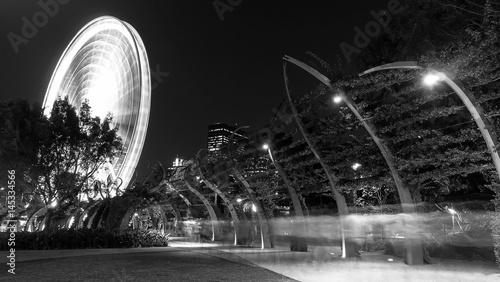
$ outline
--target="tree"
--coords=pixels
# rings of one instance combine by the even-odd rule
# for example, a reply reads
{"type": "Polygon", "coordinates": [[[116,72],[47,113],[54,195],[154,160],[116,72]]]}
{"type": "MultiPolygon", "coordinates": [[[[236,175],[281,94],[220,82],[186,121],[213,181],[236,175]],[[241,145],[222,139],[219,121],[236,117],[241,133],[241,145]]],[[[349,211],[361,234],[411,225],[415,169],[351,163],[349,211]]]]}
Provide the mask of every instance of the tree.
{"type": "MultiPolygon", "coordinates": [[[[373,122],[393,152],[404,180],[411,188],[415,197],[434,198],[454,192],[489,187],[497,194],[496,184],[499,178],[490,178],[493,167],[486,147],[469,113],[455,94],[442,84],[430,89],[424,88],[413,71],[389,71],[360,78],[346,78],[337,82],[336,87],[348,92],[351,96],[364,110],[367,118],[373,122]]],[[[416,60],[419,65],[445,72],[462,86],[477,102],[476,107],[483,111],[489,126],[498,128],[499,50],[498,52],[499,13],[495,7],[495,1],[431,1],[422,0],[409,2],[407,10],[389,25],[390,32],[375,40],[358,62],[358,73],[368,68],[397,61],[416,60]]]]}
{"type": "Polygon", "coordinates": [[[58,98],[54,104],[48,122],[48,132],[40,142],[40,146],[37,153],[38,157],[35,163],[33,173],[28,174],[28,182],[34,187],[37,194],[42,200],[46,206],[58,206],[49,212],[46,224],[47,228],[53,228],[50,224],[50,218],[53,211],[61,217],[63,212],[67,212],[78,204],[80,194],[94,189],[95,174],[104,163],[110,160],[114,160],[121,153],[122,145],[121,138],[117,135],[118,128],[112,126],[112,116],[108,115],[102,120],[98,117],[91,117],[91,108],[87,101],[82,102],[78,114],[75,107],[69,103],[68,96],[64,98],[58,98]]]}
{"type": "MultiPolygon", "coordinates": [[[[38,206],[37,199],[33,197],[34,193],[34,187],[27,182],[25,177],[34,172],[34,165],[38,157],[38,151],[40,146],[40,142],[47,134],[48,122],[40,105],[36,103],[31,106],[26,100],[16,99],[18,100],[0,102],[0,133],[2,137],[0,140],[0,169],[2,172],[15,171],[15,187],[17,208],[16,209],[17,215],[23,214],[26,210],[26,203],[33,203],[33,206],[38,206]]],[[[7,173],[0,173],[0,187],[7,187],[7,173]]],[[[0,217],[7,212],[0,211],[0,217]]],[[[7,189],[5,189],[1,193],[7,194],[7,189]]]]}

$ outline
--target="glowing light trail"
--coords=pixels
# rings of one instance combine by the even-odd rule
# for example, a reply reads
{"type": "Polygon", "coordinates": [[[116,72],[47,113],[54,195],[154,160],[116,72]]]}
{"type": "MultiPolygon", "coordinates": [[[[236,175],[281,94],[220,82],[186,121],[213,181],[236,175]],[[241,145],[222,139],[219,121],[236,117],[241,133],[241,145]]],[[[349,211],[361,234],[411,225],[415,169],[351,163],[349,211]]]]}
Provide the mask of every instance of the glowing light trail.
{"type": "Polygon", "coordinates": [[[114,174],[123,180],[121,188],[126,188],[129,184],[143,148],[146,135],[149,118],[151,99],[150,69],[146,52],[143,42],[135,29],[127,23],[111,16],[103,16],[95,19],[82,28],[73,39],[62,55],[52,76],[43,104],[46,116],[50,114],[54,101],[59,97],[68,96],[71,104],[79,110],[84,99],[88,99],[92,110],[92,115],[97,115],[102,119],[110,112],[113,116],[113,125],[119,127],[118,134],[122,139],[124,147],[124,154],[112,162],[114,174]]]}

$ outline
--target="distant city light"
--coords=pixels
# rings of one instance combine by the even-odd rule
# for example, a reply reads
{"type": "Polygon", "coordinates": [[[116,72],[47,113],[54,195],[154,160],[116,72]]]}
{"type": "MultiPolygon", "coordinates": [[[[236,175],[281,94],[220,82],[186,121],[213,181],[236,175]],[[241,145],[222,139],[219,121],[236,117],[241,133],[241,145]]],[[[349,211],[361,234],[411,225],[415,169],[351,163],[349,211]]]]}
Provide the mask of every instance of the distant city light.
{"type": "Polygon", "coordinates": [[[235,200],[239,203],[241,203],[242,199],[238,198],[235,200]]]}
{"type": "Polygon", "coordinates": [[[58,205],[57,201],[53,201],[50,205],[50,207],[54,208],[58,205]]]}

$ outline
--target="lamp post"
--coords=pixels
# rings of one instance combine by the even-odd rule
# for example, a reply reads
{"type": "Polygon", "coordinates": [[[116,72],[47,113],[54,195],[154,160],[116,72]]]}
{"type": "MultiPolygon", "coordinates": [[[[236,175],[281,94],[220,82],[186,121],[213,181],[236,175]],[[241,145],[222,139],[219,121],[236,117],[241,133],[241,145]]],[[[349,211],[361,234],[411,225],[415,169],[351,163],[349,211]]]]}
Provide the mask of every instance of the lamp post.
{"type": "MultiPolygon", "coordinates": [[[[492,158],[497,174],[500,180],[500,158],[497,150],[498,142],[496,135],[493,133],[493,129],[491,123],[484,115],[484,111],[480,104],[472,93],[464,88],[460,81],[451,79],[450,77],[443,72],[436,71],[430,68],[430,72],[424,77],[424,83],[428,85],[432,85],[440,81],[444,81],[459,97],[469,111],[482,135],[492,158]]],[[[411,61],[406,61],[404,62],[397,62],[383,65],[372,68],[365,71],[359,75],[362,76],[373,72],[392,69],[412,69],[423,70],[424,68],[420,66],[415,62],[411,61]]]]}
{"type": "MultiPolygon", "coordinates": [[[[241,173],[237,167],[236,164],[231,167],[231,169],[235,177],[244,187],[250,200],[255,204],[256,210],[255,212],[257,216],[259,223],[261,234],[261,248],[263,249],[268,248],[272,248],[271,235],[269,225],[265,216],[262,206],[258,200],[255,192],[252,188],[248,182],[241,173]]],[[[250,126],[241,126],[233,131],[233,133],[230,137],[228,146],[231,146],[232,139],[237,131],[243,128],[247,128],[250,126]]],[[[232,161],[233,159],[230,150],[229,151],[229,156],[232,161]]]]}
{"type": "MultiPolygon", "coordinates": [[[[363,118],[359,110],[354,106],[354,102],[347,96],[343,93],[339,93],[334,98],[334,102],[339,103],[343,101],[362,124],[365,129],[369,134],[381,152],[390,170],[400,198],[402,209],[404,213],[415,214],[416,211],[411,194],[408,188],[403,185],[403,182],[393,162],[392,154],[387,146],[377,137],[375,129],[367,120],[363,118]]],[[[405,234],[406,261],[409,265],[418,264],[423,264],[423,254],[422,243],[415,232],[409,230],[413,230],[413,226],[408,226],[406,236],[405,234]]],[[[331,82],[327,77],[308,65],[289,56],[284,56],[283,60],[293,63],[315,77],[333,92],[335,91],[331,82]]]]}
{"type": "Polygon", "coordinates": [[[202,170],[200,166],[199,158],[199,154],[205,149],[200,149],[196,155],[197,171],[199,174],[199,180],[200,180],[220,197],[228,208],[233,222],[234,236],[234,245],[237,245],[239,225],[239,221],[235,207],[232,203],[220,189],[205,177],[202,170]]]}
{"type": "Polygon", "coordinates": [[[291,199],[297,221],[299,225],[297,237],[296,235],[290,246],[291,251],[307,252],[307,226],[305,220],[303,211],[300,202],[297,191],[293,187],[291,182],[287,176],[281,165],[277,162],[273,152],[269,144],[264,144],[262,147],[263,149],[268,151],[269,156],[273,164],[276,168],[280,176],[284,181],[291,199]]]}

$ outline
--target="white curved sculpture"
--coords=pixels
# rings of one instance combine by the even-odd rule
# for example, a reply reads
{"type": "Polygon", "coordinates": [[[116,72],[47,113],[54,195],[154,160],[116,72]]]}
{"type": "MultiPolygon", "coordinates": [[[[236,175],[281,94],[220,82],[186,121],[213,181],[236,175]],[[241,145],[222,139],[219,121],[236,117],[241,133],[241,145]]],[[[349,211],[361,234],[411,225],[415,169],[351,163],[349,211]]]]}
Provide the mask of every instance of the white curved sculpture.
{"type": "Polygon", "coordinates": [[[110,112],[113,116],[113,125],[119,127],[118,134],[122,139],[124,147],[124,154],[112,161],[115,176],[122,179],[122,188],[126,188],[131,180],[145,141],[150,112],[151,94],[150,69],[146,52],[144,45],[136,30],[127,23],[110,16],[105,16],[94,19],[80,30],[63,53],[52,76],[43,104],[46,116],[50,114],[53,104],[58,97],[68,96],[71,104],[78,110],[85,98],[89,101],[93,116],[100,116],[101,120],[110,112]]]}

